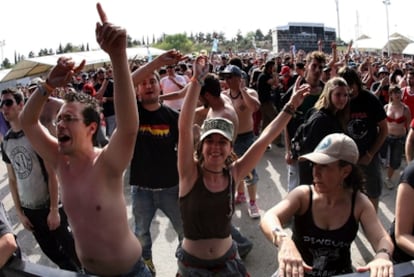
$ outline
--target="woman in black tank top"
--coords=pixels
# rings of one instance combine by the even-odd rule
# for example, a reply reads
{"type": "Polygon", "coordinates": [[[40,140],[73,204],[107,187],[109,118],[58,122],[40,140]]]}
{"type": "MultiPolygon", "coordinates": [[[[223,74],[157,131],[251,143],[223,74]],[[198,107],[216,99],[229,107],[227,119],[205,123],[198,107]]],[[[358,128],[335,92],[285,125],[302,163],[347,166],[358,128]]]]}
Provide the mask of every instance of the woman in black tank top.
{"type": "Polygon", "coordinates": [[[355,142],[348,136],[342,133],[336,133],[325,136],[312,153],[300,156],[298,160],[307,160],[313,163],[313,185],[302,185],[293,190],[280,202],[266,213],[261,222],[261,228],[267,238],[279,249],[278,258],[278,271],[287,275],[299,273],[299,276],[330,276],[344,274],[352,272],[352,264],[350,248],[357,234],[360,222],[363,227],[364,232],[375,252],[374,259],[365,266],[357,267],[358,272],[370,271],[377,274],[372,276],[393,276],[393,265],[391,259],[393,248],[392,241],[380,221],[373,206],[363,191],[364,178],[357,164],[359,157],[358,148],[355,142]],[[292,218],[292,238],[289,238],[282,228],[292,218]]]}
{"type": "Polygon", "coordinates": [[[260,160],[269,144],[280,134],[294,113],[296,108],[302,103],[304,96],[309,90],[308,86],[299,86],[299,79],[295,91],[283,110],[267,127],[255,142],[242,157],[234,157],[233,152],[234,124],[224,117],[217,117],[206,119],[201,128],[200,138],[195,151],[194,146],[193,134],[194,114],[200,94],[201,88],[208,89],[219,86],[219,79],[208,72],[208,62],[206,56],[199,56],[196,60],[193,67],[194,74],[188,87],[179,120],[178,166],[179,176],[179,189],[180,207],[183,221],[184,237],[182,244],[176,254],[178,261],[178,276],[247,276],[247,272],[238,255],[230,234],[230,223],[234,208],[234,200],[235,184],[239,183],[256,165],[260,160]]]}

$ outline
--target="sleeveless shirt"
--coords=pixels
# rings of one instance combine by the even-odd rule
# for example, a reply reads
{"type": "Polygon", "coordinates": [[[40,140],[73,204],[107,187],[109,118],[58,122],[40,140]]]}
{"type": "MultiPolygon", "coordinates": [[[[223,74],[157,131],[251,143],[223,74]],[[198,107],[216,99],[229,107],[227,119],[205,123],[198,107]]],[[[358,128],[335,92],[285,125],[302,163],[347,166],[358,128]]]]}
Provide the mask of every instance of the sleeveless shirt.
{"type": "Polygon", "coordinates": [[[184,232],[184,237],[193,240],[220,238],[226,238],[230,235],[231,227],[231,219],[234,212],[234,194],[235,186],[234,181],[228,169],[224,169],[224,175],[229,177],[229,184],[223,191],[217,192],[212,192],[207,189],[204,183],[200,168],[198,166],[198,177],[191,191],[186,195],[179,199],[184,232]]]}
{"type": "Polygon", "coordinates": [[[356,194],[355,191],[352,196],[352,204],[349,218],[343,226],[334,230],[326,230],[318,228],[313,221],[312,206],[312,202],[313,186],[309,186],[310,190],[310,198],[308,210],[302,215],[295,215],[293,227],[293,234],[292,238],[304,261],[313,268],[312,272],[305,274],[307,276],[329,276],[343,274],[352,272],[352,264],[350,252],[350,247],[357,234],[358,228],[358,223],[354,216],[354,210],[356,194]]]}

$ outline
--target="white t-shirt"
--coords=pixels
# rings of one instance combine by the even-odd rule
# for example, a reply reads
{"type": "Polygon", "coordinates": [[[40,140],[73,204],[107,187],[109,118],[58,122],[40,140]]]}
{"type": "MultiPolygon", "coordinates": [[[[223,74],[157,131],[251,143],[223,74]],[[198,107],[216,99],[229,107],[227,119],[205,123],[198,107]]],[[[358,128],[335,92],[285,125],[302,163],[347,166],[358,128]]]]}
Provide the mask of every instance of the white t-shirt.
{"type": "MultiPolygon", "coordinates": [[[[173,78],[178,83],[184,87],[187,83],[186,79],[182,76],[176,74],[174,77],[170,76],[166,76],[161,79],[160,83],[162,87],[163,94],[166,94],[180,90],[181,88],[175,84],[173,80],[170,79],[173,78]]],[[[181,109],[184,99],[182,98],[183,99],[171,100],[164,100],[164,104],[176,110],[181,110],[181,109]]]]}

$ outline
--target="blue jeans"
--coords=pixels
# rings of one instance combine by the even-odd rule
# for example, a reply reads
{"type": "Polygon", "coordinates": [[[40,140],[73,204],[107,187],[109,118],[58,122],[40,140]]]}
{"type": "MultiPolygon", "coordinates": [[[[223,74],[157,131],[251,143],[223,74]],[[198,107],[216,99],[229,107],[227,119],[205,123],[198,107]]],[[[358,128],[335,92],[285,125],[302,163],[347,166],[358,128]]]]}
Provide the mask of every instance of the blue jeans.
{"type": "MultiPolygon", "coordinates": [[[[129,272],[124,274],[118,275],[116,276],[121,277],[152,277],[152,275],[151,273],[143,261],[141,259],[137,261],[129,272]]],[[[86,270],[85,270],[85,273],[91,275],[95,274],[86,270]]]]}
{"type": "Polygon", "coordinates": [[[237,246],[234,241],[230,248],[222,257],[212,260],[206,260],[200,259],[190,254],[180,247],[177,249],[176,254],[178,266],[178,272],[176,276],[183,277],[191,277],[195,276],[200,277],[212,277],[216,276],[237,277],[242,277],[249,276],[246,269],[237,252],[237,246]]]}
{"type": "Polygon", "coordinates": [[[388,135],[385,141],[381,150],[381,156],[382,158],[386,158],[388,162],[388,164],[392,169],[397,170],[401,165],[402,158],[404,151],[405,141],[406,137],[405,136],[399,137],[391,135],[388,135]]]}
{"type": "MultiPolygon", "coordinates": [[[[240,157],[245,153],[254,142],[256,138],[253,132],[253,131],[245,133],[241,134],[238,134],[234,144],[234,151],[237,156],[240,157]]],[[[249,175],[245,177],[245,182],[248,186],[251,185],[256,185],[259,179],[259,177],[255,168],[254,168],[249,175]]]]}
{"type": "Polygon", "coordinates": [[[116,116],[114,115],[106,117],[105,116],[106,130],[106,135],[109,139],[110,138],[112,134],[116,127],[116,116]]]}
{"type": "Polygon", "coordinates": [[[150,231],[151,223],[158,208],[168,217],[176,232],[180,242],[183,237],[183,230],[180,211],[178,201],[178,185],[170,188],[155,190],[144,189],[137,186],[131,185],[132,210],[135,220],[135,226],[134,231],[142,246],[142,256],[144,260],[152,258],[152,240],[150,231]]]}
{"type": "Polygon", "coordinates": [[[366,194],[367,194],[369,198],[378,198],[381,196],[383,183],[384,183],[380,158],[379,153],[376,153],[373,157],[370,164],[368,165],[362,165],[360,164],[359,166],[365,175],[366,181],[366,194]]]}

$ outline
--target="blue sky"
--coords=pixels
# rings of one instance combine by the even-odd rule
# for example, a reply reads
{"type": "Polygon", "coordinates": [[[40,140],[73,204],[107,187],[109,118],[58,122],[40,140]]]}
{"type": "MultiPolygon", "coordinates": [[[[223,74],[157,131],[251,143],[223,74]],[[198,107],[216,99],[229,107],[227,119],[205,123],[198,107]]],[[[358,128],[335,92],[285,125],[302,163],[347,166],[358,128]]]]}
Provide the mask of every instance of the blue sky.
{"type": "MultiPolygon", "coordinates": [[[[337,2],[339,9],[340,35],[346,41],[353,39],[358,35],[365,34],[375,38],[387,38],[386,7],[381,0],[300,0],[292,1],[270,0],[255,1],[215,0],[202,1],[178,0],[172,1],[102,0],[101,2],[108,15],[109,20],[126,28],[132,38],[140,40],[144,37],[156,35],[182,33],[223,31],[227,38],[234,37],[239,29],[243,34],[260,28],[264,33],[270,29],[293,22],[305,22],[322,23],[326,26],[338,29],[337,2]]],[[[89,43],[92,48],[98,47],[94,35],[95,23],[99,18],[96,11],[95,1],[83,0],[62,1],[58,0],[14,0],[2,2],[2,15],[0,19],[0,42],[5,41],[0,58],[8,58],[13,63],[15,51],[26,56],[31,51],[38,53],[40,49],[56,48],[61,42],[63,46],[68,42],[78,45],[89,43]]],[[[409,0],[390,0],[391,4],[388,7],[390,34],[397,32],[414,39],[414,30],[411,26],[412,10],[409,0]]]]}

